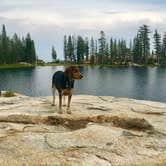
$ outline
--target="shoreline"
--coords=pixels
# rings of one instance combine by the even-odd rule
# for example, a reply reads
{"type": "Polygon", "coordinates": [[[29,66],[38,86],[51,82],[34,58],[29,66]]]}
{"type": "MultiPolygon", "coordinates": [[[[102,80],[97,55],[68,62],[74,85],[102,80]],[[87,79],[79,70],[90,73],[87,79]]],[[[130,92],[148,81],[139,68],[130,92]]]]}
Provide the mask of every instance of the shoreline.
{"type": "MultiPolygon", "coordinates": [[[[119,67],[166,67],[166,65],[150,64],[131,64],[127,65],[115,64],[107,65],[109,64],[92,64],[94,65],[88,64],[73,64],[81,67],[87,66],[94,67],[98,66],[96,67],[116,67],[114,68],[119,67]]],[[[55,66],[63,66],[72,65],[70,64],[57,63],[55,64],[30,64],[26,63],[28,64],[24,63],[26,64],[5,64],[1,65],[3,64],[0,65],[0,69],[9,69],[24,68],[36,67],[41,66],[39,67],[55,66]]]]}
{"type": "Polygon", "coordinates": [[[11,69],[20,68],[24,68],[35,67],[35,65],[31,64],[3,64],[5,65],[0,65],[0,69],[11,69]]]}
{"type": "MultiPolygon", "coordinates": [[[[153,100],[147,99],[139,99],[135,98],[123,97],[118,97],[109,95],[109,96],[94,95],[88,94],[74,94],[73,96],[79,97],[80,96],[86,96],[93,97],[97,97],[102,99],[104,96],[104,98],[111,97],[112,99],[123,100],[127,100],[144,102],[157,103],[166,104],[166,101],[153,100]]],[[[19,93],[11,91],[5,90],[1,91],[0,92],[0,98],[4,97],[5,98],[10,98],[8,99],[15,97],[22,97],[20,96],[31,98],[37,99],[38,98],[47,98],[47,97],[51,98],[53,96],[48,95],[50,96],[29,96],[19,93]],[[13,94],[11,95],[13,96],[6,96],[4,95],[9,93],[13,94]]],[[[58,98],[57,100],[59,100],[58,98]]]]}

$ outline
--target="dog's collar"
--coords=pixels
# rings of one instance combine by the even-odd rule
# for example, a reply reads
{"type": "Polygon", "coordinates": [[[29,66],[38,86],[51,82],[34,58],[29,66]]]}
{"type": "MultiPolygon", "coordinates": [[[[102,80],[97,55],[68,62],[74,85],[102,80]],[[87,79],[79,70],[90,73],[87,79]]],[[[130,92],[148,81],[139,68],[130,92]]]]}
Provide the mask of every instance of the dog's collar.
{"type": "Polygon", "coordinates": [[[74,80],[66,80],[65,85],[66,88],[69,89],[73,88],[73,86],[74,80]]]}

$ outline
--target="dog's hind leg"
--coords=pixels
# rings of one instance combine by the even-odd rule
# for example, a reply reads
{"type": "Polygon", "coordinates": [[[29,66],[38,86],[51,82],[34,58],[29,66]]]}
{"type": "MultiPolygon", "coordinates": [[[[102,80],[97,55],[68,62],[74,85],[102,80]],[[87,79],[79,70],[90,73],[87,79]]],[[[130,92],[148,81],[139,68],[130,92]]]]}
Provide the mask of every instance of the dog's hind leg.
{"type": "Polygon", "coordinates": [[[52,106],[56,105],[55,104],[55,97],[56,87],[54,86],[53,85],[52,90],[53,99],[52,102],[52,106]]]}
{"type": "Polygon", "coordinates": [[[64,94],[63,99],[63,106],[66,106],[66,99],[65,101],[66,98],[64,94]]]}

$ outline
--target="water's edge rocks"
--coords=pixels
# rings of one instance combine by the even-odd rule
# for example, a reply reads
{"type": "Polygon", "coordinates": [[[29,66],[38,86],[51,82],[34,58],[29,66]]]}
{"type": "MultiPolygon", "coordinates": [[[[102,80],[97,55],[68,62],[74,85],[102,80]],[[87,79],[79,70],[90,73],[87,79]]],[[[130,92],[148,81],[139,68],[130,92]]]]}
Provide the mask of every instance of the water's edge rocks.
{"type": "Polygon", "coordinates": [[[124,98],[116,98],[109,96],[100,96],[78,95],[73,96],[71,106],[72,115],[67,114],[64,107],[64,114],[58,114],[58,98],[56,101],[56,106],[51,106],[51,97],[33,97],[23,96],[18,94],[14,97],[0,97],[0,165],[7,166],[93,166],[150,166],[166,166],[166,103],[148,101],[144,101],[124,98]]]}

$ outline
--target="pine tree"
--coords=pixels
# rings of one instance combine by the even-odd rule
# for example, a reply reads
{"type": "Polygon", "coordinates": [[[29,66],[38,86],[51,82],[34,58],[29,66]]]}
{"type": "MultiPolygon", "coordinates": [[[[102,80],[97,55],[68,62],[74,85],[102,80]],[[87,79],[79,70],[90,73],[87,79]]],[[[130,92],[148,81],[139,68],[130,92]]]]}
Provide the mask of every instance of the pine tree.
{"type": "Polygon", "coordinates": [[[89,59],[89,42],[87,36],[85,39],[85,53],[86,61],[90,60],[89,59]]]}
{"type": "Polygon", "coordinates": [[[93,37],[92,37],[90,41],[90,53],[91,57],[93,55],[95,55],[95,45],[93,37]]]}
{"type": "Polygon", "coordinates": [[[12,43],[11,53],[10,53],[12,57],[13,54],[14,58],[12,62],[15,63],[17,63],[21,61],[21,58],[23,54],[23,49],[21,41],[16,33],[15,33],[11,41],[12,41],[13,45],[12,43]]]}
{"type": "Polygon", "coordinates": [[[3,56],[2,51],[2,37],[0,33],[0,64],[2,64],[2,60],[3,56]]]}
{"type": "Polygon", "coordinates": [[[51,52],[52,57],[52,61],[55,62],[56,62],[57,58],[57,54],[55,49],[53,45],[52,48],[52,54],[51,52]]]}
{"type": "Polygon", "coordinates": [[[110,41],[110,57],[111,55],[110,63],[112,64],[115,60],[114,54],[114,50],[112,49],[114,49],[113,38],[111,38],[110,41]]]}
{"type": "Polygon", "coordinates": [[[92,66],[95,62],[95,56],[93,55],[91,55],[90,60],[90,64],[92,64],[92,66]]]}
{"type": "Polygon", "coordinates": [[[113,44],[113,53],[112,51],[113,57],[113,61],[116,62],[118,57],[117,56],[117,41],[118,40],[114,39],[113,44]]]}
{"type": "Polygon", "coordinates": [[[2,60],[2,63],[5,64],[9,62],[10,62],[9,51],[9,40],[7,36],[6,31],[5,25],[3,25],[2,30],[2,58],[1,56],[2,60]]]}
{"type": "Polygon", "coordinates": [[[90,63],[93,64],[94,64],[95,60],[95,46],[93,36],[90,41],[90,63]]]}
{"type": "Polygon", "coordinates": [[[98,63],[98,40],[95,40],[95,63],[98,63]]]}
{"type": "Polygon", "coordinates": [[[157,59],[157,63],[159,63],[160,65],[161,61],[161,36],[156,29],[153,37],[154,38],[154,42],[155,54],[157,59]]]}
{"type": "Polygon", "coordinates": [[[23,59],[24,62],[31,63],[35,63],[36,61],[36,54],[34,42],[35,41],[31,40],[31,37],[29,33],[28,33],[25,40],[25,48],[24,49],[25,53],[23,59]]]}
{"type": "Polygon", "coordinates": [[[162,58],[161,62],[162,64],[166,64],[166,33],[165,31],[162,41],[162,47],[161,60],[162,58]]]}
{"type": "Polygon", "coordinates": [[[122,63],[126,64],[126,61],[129,54],[129,50],[126,45],[126,41],[125,40],[121,40],[120,44],[120,48],[121,58],[120,57],[121,61],[120,63],[122,63]]]}
{"type": "Polygon", "coordinates": [[[106,46],[106,39],[104,31],[100,31],[100,38],[98,39],[99,43],[99,51],[98,62],[99,64],[103,64],[103,57],[105,56],[106,46]]]}
{"type": "Polygon", "coordinates": [[[129,49],[129,59],[132,63],[133,61],[133,43],[131,39],[130,38],[129,49]]]}
{"type": "Polygon", "coordinates": [[[149,32],[150,34],[149,26],[145,25],[141,26],[139,29],[139,33],[141,41],[142,47],[142,63],[146,63],[147,65],[148,61],[148,58],[150,54],[150,43],[149,32]]]}
{"type": "Polygon", "coordinates": [[[26,41],[24,37],[23,36],[21,41],[22,45],[23,53],[21,57],[21,62],[27,62],[25,61],[26,57],[26,50],[25,52],[26,48],[26,41]]]}
{"type": "Polygon", "coordinates": [[[119,63],[121,63],[122,59],[121,46],[122,48],[121,44],[121,40],[119,39],[117,43],[117,58],[116,59],[118,60],[115,60],[119,63]]]}
{"type": "Polygon", "coordinates": [[[67,38],[65,34],[64,39],[64,50],[63,48],[64,54],[64,58],[66,62],[68,59],[68,55],[67,42],[67,38]]]}
{"type": "Polygon", "coordinates": [[[76,63],[77,49],[77,40],[75,36],[72,36],[73,50],[72,62],[75,63],[76,63]]]}
{"type": "Polygon", "coordinates": [[[74,53],[74,48],[72,40],[72,36],[68,36],[67,49],[67,51],[68,59],[72,62],[73,57],[74,53]]]}
{"type": "Polygon", "coordinates": [[[77,43],[77,62],[78,64],[82,64],[84,60],[85,48],[85,43],[82,37],[80,36],[78,36],[77,43]]]}
{"type": "Polygon", "coordinates": [[[142,44],[141,39],[139,34],[136,34],[138,35],[134,38],[133,45],[133,52],[132,50],[133,54],[133,62],[136,63],[141,63],[142,59],[142,44]]]}
{"type": "Polygon", "coordinates": [[[109,46],[107,42],[105,50],[105,55],[103,60],[103,64],[109,64],[109,46]]]}
{"type": "Polygon", "coordinates": [[[36,55],[35,45],[33,40],[31,40],[31,59],[30,63],[36,63],[37,58],[36,55]]]}

